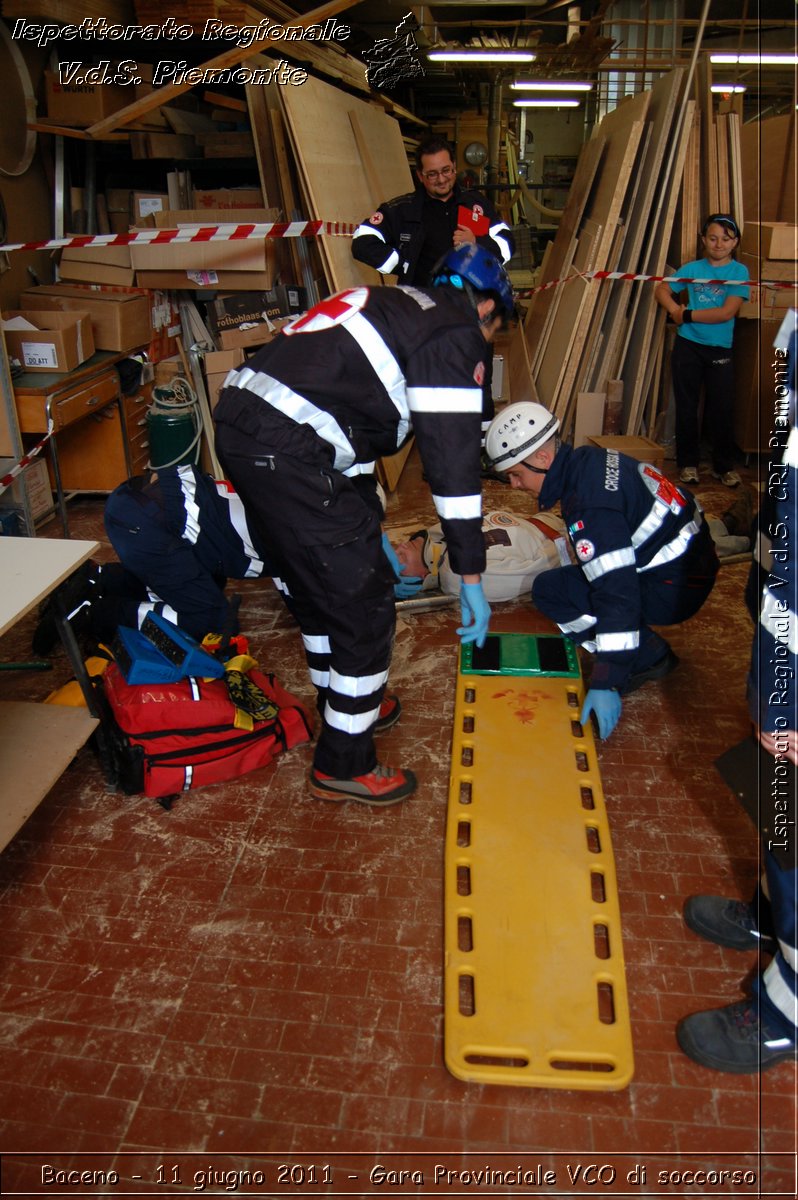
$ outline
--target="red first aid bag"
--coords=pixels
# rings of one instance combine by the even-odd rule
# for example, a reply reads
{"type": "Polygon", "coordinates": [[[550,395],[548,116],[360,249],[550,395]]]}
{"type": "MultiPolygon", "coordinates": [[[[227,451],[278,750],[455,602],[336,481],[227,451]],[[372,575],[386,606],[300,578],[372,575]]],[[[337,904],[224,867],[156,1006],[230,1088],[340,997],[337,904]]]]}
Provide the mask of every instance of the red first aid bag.
{"type": "Polygon", "coordinates": [[[127,795],[139,792],[157,798],[231,779],[265,766],[286,749],[310,741],[312,734],[310,716],[300,701],[281,686],[274,676],[252,668],[246,677],[277,707],[276,716],[263,720],[251,719],[251,728],[236,727],[237,711],[224,679],[184,678],[174,683],[128,684],[117,664],[111,662],[102,677],[104,695],[126,747],[117,780],[127,795]]]}

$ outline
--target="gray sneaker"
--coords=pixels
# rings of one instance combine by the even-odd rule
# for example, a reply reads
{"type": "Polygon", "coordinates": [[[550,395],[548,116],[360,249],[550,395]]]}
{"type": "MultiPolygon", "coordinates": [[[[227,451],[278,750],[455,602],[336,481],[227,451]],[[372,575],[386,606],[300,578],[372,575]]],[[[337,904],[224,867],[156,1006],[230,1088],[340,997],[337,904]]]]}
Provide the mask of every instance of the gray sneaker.
{"type": "Polygon", "coordinates": [[[370,773],[347,779],[337,779],[312,768],[310,775],[310,791],[315,798],[341,802],[347,799],[374,806],[385,806],[397,803],[414,792],[417,785],[416,777],[412,771],[377,764],[370,773]]]}
{"type": "Polygon", "coordinates": [[[767,953],[775,953],[776,943],[773,937],[758,930],[755,912],[749,904],[716,896],[700,895],[688,898],[684,906],[683,913],[685,922],[690,929],[705,939],[723,947],[740,950],[760,950],[767,953]]]}

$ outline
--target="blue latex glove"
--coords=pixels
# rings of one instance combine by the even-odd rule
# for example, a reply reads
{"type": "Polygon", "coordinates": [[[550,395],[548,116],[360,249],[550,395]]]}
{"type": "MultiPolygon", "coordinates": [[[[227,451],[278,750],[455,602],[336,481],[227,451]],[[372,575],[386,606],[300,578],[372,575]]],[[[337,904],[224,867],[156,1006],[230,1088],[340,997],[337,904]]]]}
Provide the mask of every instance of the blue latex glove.
{"type": "Polygon", "coordinates": [[[395,598],[400,600],[412,598],[423,588],[423,581],[421,577],[403,576],[400,580],[394,587],[395,598]]]}
{"type": "Polygon", "coordinates": [[[581,715],[580,720],[584,726],[593,711],[598,723],[599,736],[603,739],[608,738],[615,728],[621,715],[622,706],[621,697],[617,691],[606,689],[590,689],[586,696],[581,715]]]}
{"type": "Polygon", "coordinates": [[[484,595],[481,583],[465,583],[461,584],[460,595],[462,626],[456,630],[462,644],[475,642],[480,649],[484,646],[488,631],[491,612],[490,607],[484,595]]]}
{"type": "Polygon", "coordinates": [[[382,548],[397,578],[401,578],[403,569],[394,549],[389,540],[387,534],[383,532],[382,537],[382,548]]]}

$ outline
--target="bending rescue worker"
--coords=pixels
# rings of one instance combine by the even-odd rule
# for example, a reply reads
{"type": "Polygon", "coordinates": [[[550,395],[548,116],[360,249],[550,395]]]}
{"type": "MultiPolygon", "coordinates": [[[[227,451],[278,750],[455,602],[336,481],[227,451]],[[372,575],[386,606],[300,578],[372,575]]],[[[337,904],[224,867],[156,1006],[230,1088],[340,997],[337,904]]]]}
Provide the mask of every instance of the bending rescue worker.
{"type": "Polygon", "coordinates": [[[559,503],[577,563],[542,573],[533,581],[532,598],[537,608],[556,622],[563,633],[596,656],[581,719],[595,713],[601,738],[608,737],[617,724],[622,708],[621,696],[669,673],[679,662],[667,642],[648,626],[678,624],[696,614],[710,593],[720,564],[699,504],[688,490],[674,486],[650,464],[640,462],[614,450],[585,446],[575,450],[558,439],[559,421],[538,403],[524,402],[505,408],[489,426],[485,448],[495,470],[507,474],[512,487],[533,493],[543,510],[559,503]]]}
{"type": "Polygon", "coordinates": [[[435,275],[433,288],[358,288],[335,294],[283,328],[280,334],[228,377],[215,410],[217,451],[225,471],[244,502],[251,527],[275,566],[286,603],[299,624],[322,719],[310,781],[313,796],[386,805],[409,795],[417,784],[412,771],[378,765],[373,734],[390,726],[399,714],[396,697],[383,698],[390,665],[395,625],[394,571],[381,530],[382,513],[373,472],[376,458],[396,453],[413,429],[455,570],[461,575],[462,639],[484,643],[491,613],[480,584],[486,553],[481,531],[480,422],[484,348],[513,309],[512,289],[501,264],[479,246],[450,250],[435,275]]]}

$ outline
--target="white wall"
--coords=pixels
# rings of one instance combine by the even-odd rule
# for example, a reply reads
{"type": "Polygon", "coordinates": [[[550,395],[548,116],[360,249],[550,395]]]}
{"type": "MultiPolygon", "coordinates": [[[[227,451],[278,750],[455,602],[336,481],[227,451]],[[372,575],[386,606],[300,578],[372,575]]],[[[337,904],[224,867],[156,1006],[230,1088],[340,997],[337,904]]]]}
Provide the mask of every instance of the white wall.
{"type": "MultiPolygon", "coordinates": [[[[577,157],[586,136],[584,122],[585,107],[583,103],[578,109],[547,110],[530,108],[526,110],[527,143],[523,157],[531,163],[528,178],[529,184],[541,184],[545,155],[577,157]]],[[[530,207],[529,212],[530,222],[535,224],[548,223],[530,207]]],[[[566,192],[557,192],[557,205],[563,206],[567,197],[566,192]]],[[[543,203],[543,194],[536,189],[535,197],[543,203]]]]}

